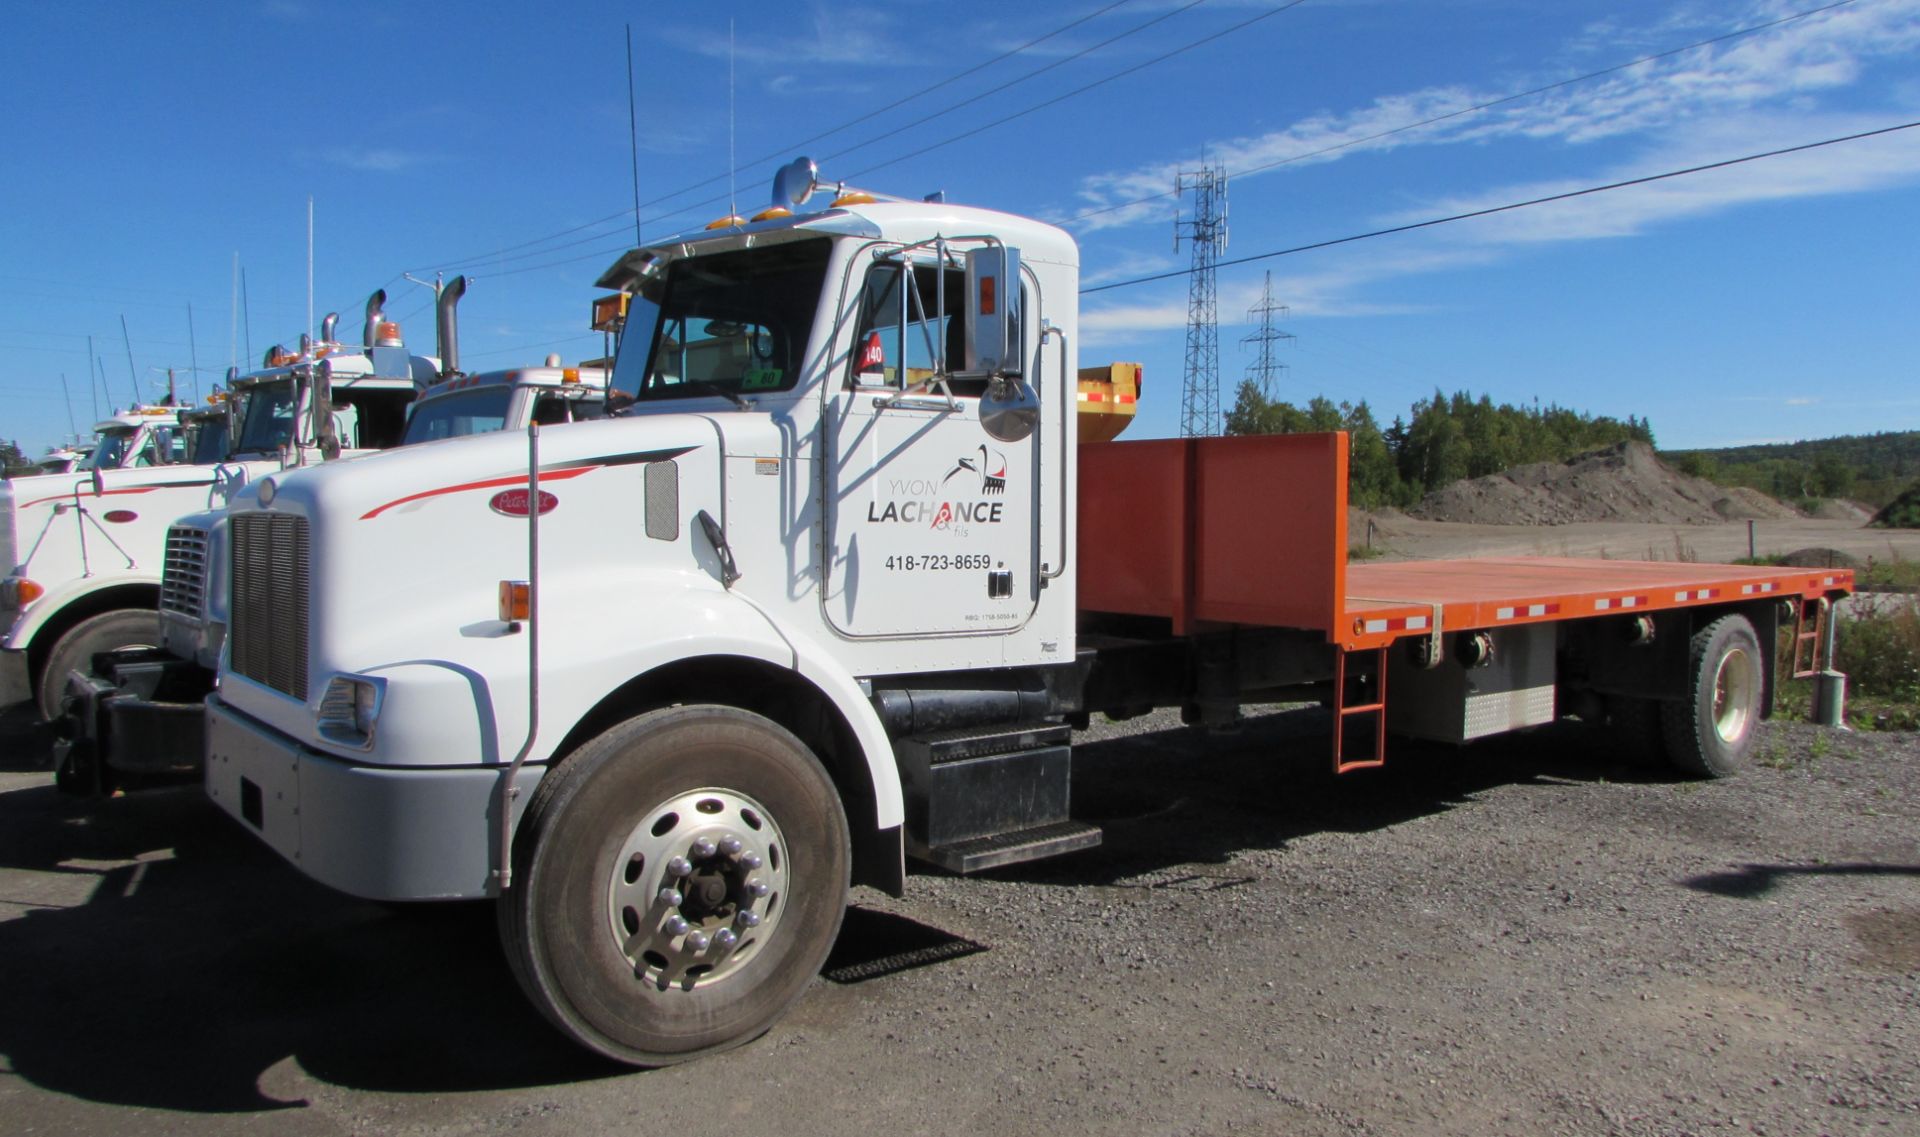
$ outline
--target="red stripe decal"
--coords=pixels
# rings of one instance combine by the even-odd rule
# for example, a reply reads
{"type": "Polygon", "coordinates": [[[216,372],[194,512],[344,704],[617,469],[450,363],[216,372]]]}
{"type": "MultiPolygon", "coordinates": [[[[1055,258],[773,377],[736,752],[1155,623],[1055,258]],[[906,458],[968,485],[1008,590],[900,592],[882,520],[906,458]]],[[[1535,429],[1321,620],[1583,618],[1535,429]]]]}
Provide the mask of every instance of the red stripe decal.
{"type": "MultiPolygon", "coordinates": [[[[179,488],[179,485],[156,485],[150,486],[105,490],[102,494],[96,495],[89,489],[78,490],[78,496],[84,499],[97,496],[109,496],[144,493],[163,488],[179,488]]],[[[22,509],[49,501],[72,501],[76,494],[71,493],[41,498],[18,505],[16,509],[22,509]]],[[[212,483],[179,483],[185,486],[205,486],[212,483]]]]}
{"type": "MultiPolygon", "coordinates": [[[[414,501],[453,493],[510,486],[525,486],[529,480],[525,475],[511,475],[415,493],[386,503],[362,515],[361,520],[370,519],[391,508],[414,501]]],[[[540,474],[541,483],[571,479],[602,467],[597,465],[592,465],[540,474]]]]}

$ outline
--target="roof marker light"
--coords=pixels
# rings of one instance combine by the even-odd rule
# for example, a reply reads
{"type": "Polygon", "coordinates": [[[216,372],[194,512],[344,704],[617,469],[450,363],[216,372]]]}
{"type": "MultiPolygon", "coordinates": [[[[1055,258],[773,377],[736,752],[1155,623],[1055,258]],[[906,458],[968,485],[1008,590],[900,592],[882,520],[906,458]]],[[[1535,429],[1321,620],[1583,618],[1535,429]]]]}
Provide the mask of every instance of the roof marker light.
{"type": "Polygon", "coordinates": [[[793,211],[785,206],[776,205],[763,210],[753,216],[750,221],[757,222],[789,218],[793,216],[793,211]]]}

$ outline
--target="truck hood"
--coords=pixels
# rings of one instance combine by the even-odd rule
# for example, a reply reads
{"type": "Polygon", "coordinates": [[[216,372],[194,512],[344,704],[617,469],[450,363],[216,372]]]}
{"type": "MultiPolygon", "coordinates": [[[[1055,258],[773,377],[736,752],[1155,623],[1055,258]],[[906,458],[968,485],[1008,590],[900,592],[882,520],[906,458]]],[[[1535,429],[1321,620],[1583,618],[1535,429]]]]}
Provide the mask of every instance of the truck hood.
{"type": "MultiPolygon", "coordinates": [[[[257,479],[252,488],[235,496],[235,508],[248,509],[265,499],[272,508],[297,508],[311,513],[320,502],[334,522],[428,509],[435,501],[459,495],[494,493],[526,483],[529,463],[529,440],[526,432],[512,431],[441,440],[257,479]]],[[[684,413],[599,420],[543,430],[539,436],[539,459],[543,489],[557,491],[562,484],[606,467],[661,460],[703,447],[716,447],[724,436],[718,416],[684,413]]]]}

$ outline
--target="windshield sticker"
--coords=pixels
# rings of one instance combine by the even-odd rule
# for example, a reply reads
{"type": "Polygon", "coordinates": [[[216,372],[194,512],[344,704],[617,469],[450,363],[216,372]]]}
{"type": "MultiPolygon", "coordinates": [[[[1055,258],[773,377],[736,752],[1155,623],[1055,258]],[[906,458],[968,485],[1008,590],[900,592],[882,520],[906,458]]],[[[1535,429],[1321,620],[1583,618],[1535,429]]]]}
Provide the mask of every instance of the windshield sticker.
{"type": "Polygon", "coordinates": [[[744,372],[741,381],[741,390],[756,390],[777,389],[781,384],[783,377],[783,369],[767,367],[769,368],[749,368],[744,372]]]}

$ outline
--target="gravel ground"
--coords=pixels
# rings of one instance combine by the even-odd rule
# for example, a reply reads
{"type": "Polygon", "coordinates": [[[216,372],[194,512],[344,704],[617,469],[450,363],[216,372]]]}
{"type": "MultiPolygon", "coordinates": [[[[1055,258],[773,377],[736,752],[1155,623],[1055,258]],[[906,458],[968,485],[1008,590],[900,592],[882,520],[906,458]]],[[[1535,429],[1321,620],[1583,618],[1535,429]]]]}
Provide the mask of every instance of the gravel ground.
{"type": "Polygon", "coordinates": [[[1920,1134],[1920,736],[1831,734],[1800,725],[1769,725],[1755,770],[1722,783],[1679,782],[1619,764],[1575,725],[1461,751],[1404,745],[1384,769],[1335,778],[1325,771],[1322,712],[1296,709],[1260,716],[1236,734],[1203,738],[1160,716],[1095,730],[1076,750],[1076,812],[1106,825],[1102,849],[968,880],[916,874],[904,901],[858,891],[828,973],[765,1039],[703,1063],[644,1074],[611,1069],[570,1049],[525,1005],[500,956],[484,904],[398,910],[354,901],[309,883],[190,792],[130,797],[87,810],[56,795],[28,738],[0,740],[0,1112],[5,1133],[564,1133],[625,1131],[844,1134],[850,1122],[877,1133],[1696,1134],[1920,1134]]]}

